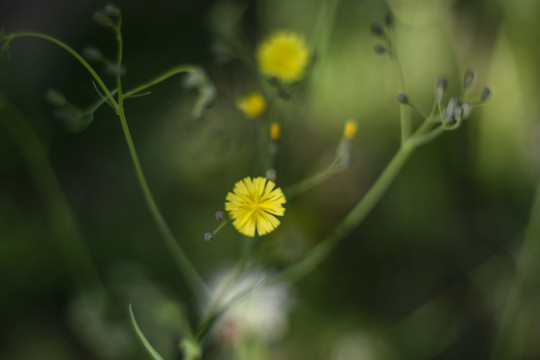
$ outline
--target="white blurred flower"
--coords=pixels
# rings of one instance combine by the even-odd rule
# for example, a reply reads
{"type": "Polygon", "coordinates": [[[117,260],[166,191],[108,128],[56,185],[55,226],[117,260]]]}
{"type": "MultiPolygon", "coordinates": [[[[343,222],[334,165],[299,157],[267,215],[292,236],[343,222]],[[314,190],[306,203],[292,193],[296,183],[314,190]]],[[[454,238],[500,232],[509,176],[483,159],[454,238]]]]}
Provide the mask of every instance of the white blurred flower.
{"type": "Polygon", "coordinates": [[[235,280],[233,271],[221,272],[211,284],[212,298],[216,300],[218,306],[230,306],[219,321],[216,327],[216,335],[222,343],[231,344],[237,343],[245,336],[256,336],[267,342],[274,342],[283,336],[288,326],[288,314],[291,304],[291,289],[288,283],[277,283],[269,284],[265,282],[269,277],[267,273],[259,269],[254,269],[248,273],[241,275],[235,280]]]}
{"type": "Polygon", "coordinates": [[[371,331],[363,330],[355,330],[343,334],[335,340],[332,346],[330,358],[332,360],[363,360],[396,359],[398,358],[385,339],[371,331]]]}

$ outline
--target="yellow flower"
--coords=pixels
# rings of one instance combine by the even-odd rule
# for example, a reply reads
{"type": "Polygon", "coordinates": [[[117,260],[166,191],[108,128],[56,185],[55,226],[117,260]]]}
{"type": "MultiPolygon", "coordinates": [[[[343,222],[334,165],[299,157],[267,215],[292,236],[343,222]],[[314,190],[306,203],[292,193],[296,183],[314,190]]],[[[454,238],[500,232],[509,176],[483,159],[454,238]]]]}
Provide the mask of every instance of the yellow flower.
{"type": "Polygon", "coordinates": [[[237,101],[236,107],[241,111],[242,111],[245,116],[249,118],[255,118],[261,115],[264,111],[266,107],[266,103],[262,95],[258,93],[251,93],[251,94],[237,101]]]}
{"type": "Polygon", "coordinates": [[[345,123],[343,137],[346,139],[352,139],[355,135],[357,131],[357,125],[355,121],[353,120],[349,120],[345,123]]]}
{"type": "Polygon", "coordinates": [[[291,83],[300,80],[304,76],[304,72],[309,62],[310,54],[305,42],[301,36],[291,32],[276,32],[267,38],[258,46],[256,54],[258,64],[260,72],[268,77],[275,77],[283,83],[291,83]]]}
{"type": "Polygon", "coordinates": [[[228,193],[226,197],[225,210],[227,210],[235,228],[242,234],[252,237],[255,235],[255,231],[260,235],[266,234],[274,230],[281,222],[273,215],[283,216],[285,211],[282,205],[287,202],[281,188],[277,187],[274,182],[262,177],[257,177],[253,179],[249,177],[245,177],[234,185],[233,191],[228,193]]]}
{"type": "Polygon", "coordinates": [[[281,135],[281,127],[277,122],[276,124],[275,122],[271,124],[270,131],[270,136],[272,140],[277,141],[280,139],[281,135]]]}

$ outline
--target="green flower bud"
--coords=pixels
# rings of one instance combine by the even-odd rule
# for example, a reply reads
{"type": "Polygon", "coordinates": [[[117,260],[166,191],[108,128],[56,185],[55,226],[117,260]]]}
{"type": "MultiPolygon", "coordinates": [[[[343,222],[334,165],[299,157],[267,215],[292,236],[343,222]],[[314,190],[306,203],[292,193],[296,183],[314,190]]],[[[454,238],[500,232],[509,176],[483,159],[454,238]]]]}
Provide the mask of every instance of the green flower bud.
{"type": "Polygon", "coordinates": [[[375,53],[380,55],[386,53],[387,49],[382,45],[376,45],[374,48],[375,53]]]}
{"type": "Polygon", "coordinates": [[[469,102],[465,102],[462,106],[463,113],[462,116],[463,119],[467,119],[469,116],[472,110],[472,106],[471,102],[467,101],[469,102]]]}
{"type": "Polygon", "coordinates": [[[110,17],[99,11],[95,13],[94,12],[93,20],[98,24],[107,27],[112,27],[113,25],[113,21],[110,17]]]}
{"type": "Polygon", "coordinates": [[[482,92],[481,95],[480,101],[483,102],[487,101],[491,94],[491,90],[486,86],[487,87],[484,87],[482,92]]]}
{"type": "Polygon", "coordinates": [[[408,99],[407,95],[402,93],[398,93],[396,99],[397,97],[397,101],[402,104],[406,104],[408,103],[408,99]]]}
{"type": "Polygon", "coordinates": [[[447,79],[444,77],[440,77],[437,81],[435,87],[435,99],[437,104],[441,104],[443,100],[445,91],[447,86],[447,79]]]}
{"type": "Polygon", "coordinates": [[[108,4],[103,8],[103,12],[104,14],[109,16],[116,17],[120,16],[121,12],[120,13],[120,8],[112,4],[108,4]]]}
{"type": "Polygon", "coordinates": [[[224,221],[226,215],[225,214],[223,211],[217,211],[215,215],[217,221],[222,222],[224,221]]]}
{"type": "Polygon", "coordinates": [[[376,36],[383,38],[386,38],[386,34],[383,28],[380,24],[375,23],[374,25],[373,23],[370,27],[371,32],[376,36]]]}
{"type": "Polygon", "coordinates": [[[272,168],[271,168],[267,170],[265,176],[267,179],[275,182],[276,180],[276,170],[272,168]]]}
{"type": "Polygon", "coordinates": [[[463,86],[466,89],[470,87],[471,87],[475,77],[475,73],[472,70],[468,69],[465,73],[464,75],[463,86]]]}

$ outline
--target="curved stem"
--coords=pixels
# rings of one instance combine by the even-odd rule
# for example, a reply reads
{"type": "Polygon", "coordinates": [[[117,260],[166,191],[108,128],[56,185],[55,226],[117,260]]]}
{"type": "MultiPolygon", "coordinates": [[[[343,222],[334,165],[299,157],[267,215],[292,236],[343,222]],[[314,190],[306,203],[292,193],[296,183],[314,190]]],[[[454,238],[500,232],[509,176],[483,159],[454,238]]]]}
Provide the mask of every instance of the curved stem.
{"type": "Polygon", "coordinates": [[[293,198],[299,194],[304,192],[318,185],[336,173],[344,169],[342,166],[334,166],[334,160],[329,165],[319,172],[302,180],[287,187],[284,191],[285,196],[288,201],[293,198]]]}
{"type": "Polygon", "coordinates": [[[6,38],[11,39],[27,37],[34,38],[39,38],[50,42],[60,47],[69,53],[77,60],[81,63],[92,76],[104,92],[111,103],[117,110],[118,105],[112,94],[108,88],[100,77],[96,72],[77,52],[67,45],[61,41],[53,37],[43,34],[31,32],[17,32],[6,36],[6,38]]]}
{"type": "MultiPolygon", "coordinates": [[[[345,237],[355,228],[361,223],[379,201],[415,149],[428,141],[420,141],[425,135],[432,125],[429,117],[406,142],[402,145],[376,181],[361,200],[357,204],[346,216],[342,222],[324,239],[318,244],[298,263],[287,268],[278,276],[276,280],[284,279],[291,281],[297,281],[304,277],[317,267],[320,263],[326,259],[339,241],[345,237]]],[[[426,140],[432,140],[443,132],[437,132],[437,134],[432,136],[426,140]]]]}
{"type": "Polygon", "coordinates": [[[124,96],[126,99],[138,93],[150,88],[171,77],[177,74],[183,73],[185,72],[194,73],[198,71],[198,67],[191,65],[181,65],[170,69],[162,74],[140,86],[125,93],[124,96]]]}
{"type": "MultiPolygon", "coordinates": [[[[202,297],[208,292],[206,285],[186,255],[178,244],[159,209],[150,190],[136,151],[127,122],[124,109],[124,100],[126,97],[122,90],[121,76],[120,71],[117,76],[118,105],[117,110],[128,147],[143,194],[153,218],[156,223],[165,243],[183,274],[185,275],[189,285],[195,296],[202,297]]],[[[120,19],[118,25],[114,27],[117,36],[118,48],[117,64],[119,69],[122,67],[122,57],[123,45],[120,26],[121,26],[120,19]]]]}
{"type": "Polygon", "coordinates": [[[366,194],[349,213],[339,225],[324,239],[317,245],[298,263],[290,267],[283,272],[280,277],[290,281],[298,281],[317,267],[330,253],[339,240],[343,238],[362,222],[366,216],[378,202],[400,170],[415,148],[414,146],[401,146],[400,148],[381,175],[366,194]]]}

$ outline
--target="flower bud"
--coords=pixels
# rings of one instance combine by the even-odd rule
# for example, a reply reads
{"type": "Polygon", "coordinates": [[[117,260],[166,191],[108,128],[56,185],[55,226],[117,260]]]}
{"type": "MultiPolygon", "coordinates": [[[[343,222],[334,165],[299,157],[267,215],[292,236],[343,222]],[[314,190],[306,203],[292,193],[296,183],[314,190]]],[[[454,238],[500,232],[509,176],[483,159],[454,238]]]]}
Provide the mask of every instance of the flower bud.
{"type": "Polygon", "coordinates": [[[204,241],[208,242],[214,239],[215,235],[213,232],[208,232],[204,234],[204,241]]]}
{"type": "Polygon", "coordinates": [[[480,101],[483,102],[487,101],[491,94],[491,91],[487,86],[483,88],[481,95],[480,101]]]}
{"type": "Polygon", "coordinates": [[[107,63],[105,67],[105,70],[109,75],[114,76],[125,76],[127,72],[126,68],[123,66],[119,66],[118,64],[112,63],[107,63]]]}
{"type": "Polygon", "coordinates": [[[278,95],[282,100],[289,101],[291,100],[291,93],[288,91],[283,89],[279,89],[278,94],[278,95]]]}
{"type": "Polygon", "coordinates": [[[448,103],[447,106],[443,111],[444,121],[446,125],[452,125],[456,123],[456,118],[455,120],[454,114],[455,110],[458,105],[458,100],[455,98],[451,98],[448,103]]]}
{"type": "Polygon", "coordinates": [[[348,140],[352,139],[355,135],[357,131],[357,125],[355,121],[353,120],[349,120],[345,123],[343,137],[348,140]]]}
{"type": "Polygon", "coordinates": [[[200,88],[198,97],[193,106],[192,111],[192,116],[194,120],[202,120],[204,115],[205,111],[213,107],[215,101],[216,95],[216,91],[215,86],[211,83],[209,83],[201,88],[200,88]]]}
{"type": "Polygon", "coordinates": [[[226,215],[225,214],[223,211],[217,211],[215,215],[217,221],[222,222],[224,221],[226,215]]]}
{"type": "Polygon", "coordinates": [[[66,100],[65,96],[61,93],[54,89],[48,89],[45,95],[45,99],[50,103],[53,105],[60,107],[64,106],[66,102],[66,100]]]}
{"type": "Polygon", "coordinates": [[[280,140],[281,134],[281,127],[277,122],[276,124],[275,122],[271,124],[270,131],[270,136],[273,141],[277,141],[280,140]]]}
{"type": "Polygon", "coordinates": [[[104,14],[109,16],[116,17],[120,16],[121,13],[119,8],[116,6],[112,4],[108,4],[103,8],[103,12],[104,14]]]}
{"type": "Polygon", "coordinates": [[[267,179],[275,182],[276,180],[276,176],[277,174],[275,169],[271,168],[267,170],[265,176],[267,179]]]}
{"type": "Polygon", "coordinates": [[[472,110],[472,106],[471,102],[467,101],[462,106],[463,113],[462,116],[463,119],[467,119],[469,116],[472,110]]]}
{"type": "Polygon", "coordinates": [[[402,93],[398,93],[396,97],[398,102],[401,104],[406,104],[408,103],[408,99],[407,95],[402,93]]]}
{"type": "Polygon", "coordinates": [[[388,13],[385,17],[385,25],[389,27],[392,27],[394,24],[394,18],[392,14],[390,13],[388,13]]]}
{"type": "Polygon", "coordinates": [[[441,104],[443,100],[445,91],[447,86],[447,79],[443,77],[440,77],[437,81],[435,87],[435,99],[437,104],[441,104]]]}
{"type": "Polygon", "coordinates": [[[88,60],[91,61],[100,61],[104,58],[100,50],[94,47],[90,46],[89,46],[85,48],[84,48],[82,52],[83,57],[88,60]]]}
{"type": "Polygon", "coordinates": [[[380,55],[386,53],[387,49],[382,45],[376,45],[374,48],[375,53],[380,55]]]}
{"type": "Polygon", "coordinates": [[[93,19],[97,24],[107,27],[111,27],[113,26],[113,22],[111,18],[105,14],[99,11],[95,13],[94,12],[93,19]]]}
{"type": "Polygon", "coordinates": [[[464,75],[463,86],[466,89],[470,87],[471,87],[475,77],[475,73],[470,69],[468,69],[465,73],[464,75]]]}
{"type": "Polygon", "coordinates": [[[375,23],[374,25],[373,23],[370,27],[371,32],[376,36],[383,38],[386,38],[386,34],[383,28],[380,24],[375,23]]]}
{"type": "Polygon", "coordinates": [[[456,122],[461,122],[463,118],[462,119],[463,113],[463,108],[461,106],[457,105],[454,109],[454,118],[456,122]]]}

